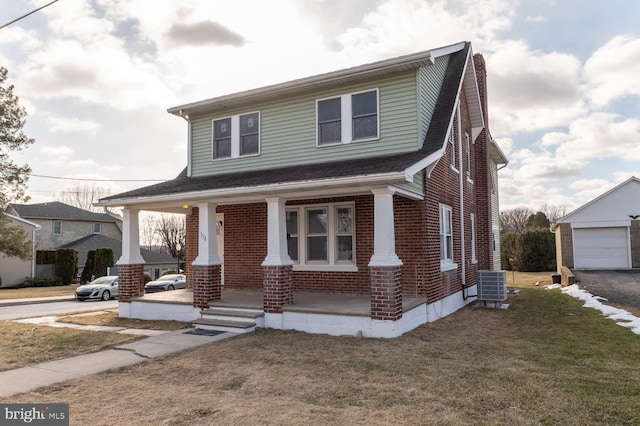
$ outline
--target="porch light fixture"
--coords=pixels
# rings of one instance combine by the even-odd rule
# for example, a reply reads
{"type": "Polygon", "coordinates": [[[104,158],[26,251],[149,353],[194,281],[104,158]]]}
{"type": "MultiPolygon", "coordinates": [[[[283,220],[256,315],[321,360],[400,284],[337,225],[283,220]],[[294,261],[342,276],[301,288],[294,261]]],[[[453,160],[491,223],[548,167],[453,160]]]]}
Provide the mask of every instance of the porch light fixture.
{"type": "Polygon", "coordinates": [[[183,205],[182,206],[183,209],[188,209],[190,206],[187,204],[183,205]]]}

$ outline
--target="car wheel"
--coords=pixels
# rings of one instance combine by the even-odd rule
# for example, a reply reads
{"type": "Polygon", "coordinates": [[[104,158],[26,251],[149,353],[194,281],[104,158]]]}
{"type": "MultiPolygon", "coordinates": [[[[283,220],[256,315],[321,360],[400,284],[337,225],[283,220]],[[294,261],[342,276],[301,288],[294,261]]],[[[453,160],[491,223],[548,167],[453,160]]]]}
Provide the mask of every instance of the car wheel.
{"type": "Polygon", "coordinates": [[[107,290],[105,290],[102,295],[101,299],[104,301],[106,301],[110,300],[110,296],[111,296],[109,291],[107,290]]]}
{"type": "Polygon", "coordinates": [[[169,291],[174,290],[174,286],[173,285],[169,285],[168,288],[169,291]]]}

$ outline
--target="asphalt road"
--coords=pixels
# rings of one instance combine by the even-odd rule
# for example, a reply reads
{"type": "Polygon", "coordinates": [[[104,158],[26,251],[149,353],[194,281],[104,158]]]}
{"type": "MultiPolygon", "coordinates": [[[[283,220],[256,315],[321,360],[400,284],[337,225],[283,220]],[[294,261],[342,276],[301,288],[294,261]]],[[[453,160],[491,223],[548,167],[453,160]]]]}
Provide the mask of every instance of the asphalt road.
{"type": "Polygon", "coordinates": [[[73,300],[72,301],[43,303],[39,303],[26,305],[6,306],[0,307],[0,320],[27,318],[36,316],[40,316],[71,313],[98,310],[105,309],[118,308],[118,300],[102,301],[90,301],[80,302],[73,300]]]}
{"type": "Polygon", "coordinates": [[[617,271],[601,271],[573,270],[576,277],[576,282],[580,287],[585,289],[594,295],[603,297],[612,302],[634,307],[640,309],[640,271],[623,270],[617,271]]]}

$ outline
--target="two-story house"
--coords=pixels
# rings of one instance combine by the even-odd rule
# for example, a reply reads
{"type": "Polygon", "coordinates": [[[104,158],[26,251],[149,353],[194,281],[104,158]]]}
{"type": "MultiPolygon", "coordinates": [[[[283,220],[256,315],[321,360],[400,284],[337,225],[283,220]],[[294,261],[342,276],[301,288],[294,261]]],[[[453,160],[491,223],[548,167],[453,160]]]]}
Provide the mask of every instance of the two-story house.
{"type": "MultiPolygon", "coordinates": [[[[45,250],[61,248],[72,248],[78,252],[78,266],[80,275],[85,265],[88,251],[100,248],[112,248],[117,259],[121,256],[122,242],[122,220],[107,213],[98,213],[85,210],[60,202],[48,202],[36,204],[9,204],[6,211],[17,217],[37,224],[39,227],[35,233],[34,245],[36,250],[45,250]]],[[[153,278],[157,278],[164,271],[177,268],[177,262],[170,256],[143,250],[142,255],[146,261],[144,272],[149,273],[153,278]]],[[[42,271],[36,271],[36,275],[52,275],[52,270],[46,268],[42,271]]]]}
{"type": "Polygon", "coordinates": [[[486,72],[483,57],[473,55],[470,42],[461,43],[346,69],[170,108],[168,112],[185,119],[188,129],[188,159],[186,168],[176,179],[101,199],[98,205],[124,207],[123,254],[120,261],[120,316],[131,317],[192,319],[200,310],[223,303],[227,297],[259,293],[264,327],[333,334],[359,334],[376,337],[392,337],[449,314],[474,300],[477,270],[494,268],[492,219],[497,208],[497,183],[490,172],[507,159],[491,155],[491,140],[487,126],[486,72]],[[143,268],[138,239],[138,214],[143,210],[182,213],[187,216],[187,275],[193,294],[188,306],[174,311],[138,307],[143,302],[140,272],[143,268]],[[215,235],[222,224],[224,241],[215,235]]]}

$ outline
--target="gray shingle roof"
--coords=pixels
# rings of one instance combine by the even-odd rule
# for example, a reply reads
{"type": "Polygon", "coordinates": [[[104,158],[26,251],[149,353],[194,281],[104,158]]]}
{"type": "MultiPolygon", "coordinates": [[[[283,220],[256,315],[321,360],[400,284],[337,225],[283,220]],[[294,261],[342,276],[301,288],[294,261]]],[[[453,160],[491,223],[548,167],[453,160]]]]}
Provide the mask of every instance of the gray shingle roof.
{"type": "MultiPolygon", "coordinates": [[[[88,251],[100,248],[112,248],[116,262],[121,257],[122,251],[122,242],[118,240],[99,234],[92,234],[61,246],[61,248],[72,248],[78,251],[78,267],[85,267],[88,251]]],[[[175,263],[176,259],[168,255],[154,252],[141,248],[141,255],[147,264],[168,263],[175,263]]]]}
{"type": "Polygon", "coordinates": [[[85,210],[59,202],[47,202],[49,203],[31,204],[10,204],[10,207],[14,209],[18,216],[29,219],[45,219],[68,220],[80,221],[101,222],[113,222],[118,223],[120,221],[105,213],[96,213],[85,210]]]}
{"type": "Polygon", "coordinates": [[[470,48],[468,41],[462,50],[451,54],[445,76],[422,148],[413,152],[323,163],[305,164],[272,169],[253,170],[200,177],[186,177],[186,167],[181,174],[172,180],[103,198],[101,201],[130,198],[168,195],[186,192],[246,187],[283,183],[355,176],[362,176],[398,172],[402,171],[442,148],[445,140],[450,119],[454,111],[457,93],[462,80],[466,61],[470,48]]]}

